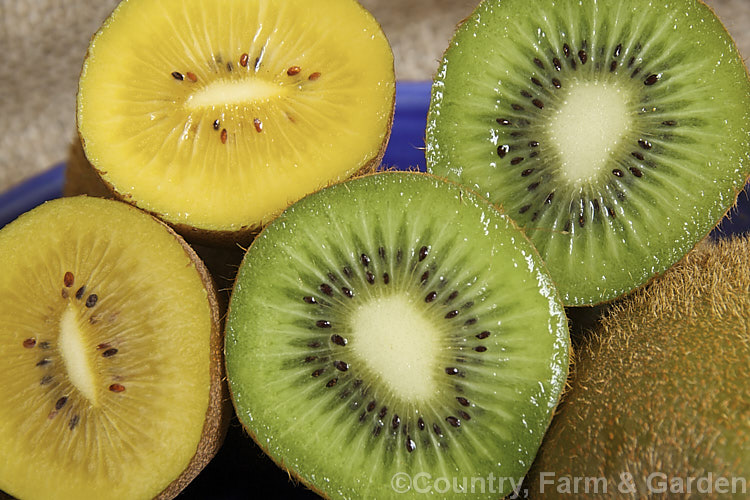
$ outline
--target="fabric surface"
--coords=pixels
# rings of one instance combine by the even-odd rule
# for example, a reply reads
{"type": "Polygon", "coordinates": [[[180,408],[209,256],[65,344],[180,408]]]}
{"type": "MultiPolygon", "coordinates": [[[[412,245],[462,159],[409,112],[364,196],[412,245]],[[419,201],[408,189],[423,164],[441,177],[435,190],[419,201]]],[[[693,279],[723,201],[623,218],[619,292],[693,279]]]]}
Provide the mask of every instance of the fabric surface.
{"type": "MultiPolygon", "coordinates": [[[[79,72],[89,39],[116,4],[116,0],[0,0],[0,168],[0,192],[66,158],[69,144],[75,132],[75,95],[79,72]]],[[[443,51],[447,46],[456,24],[466,17],[476,5],[477,0],[361,0],[362,4],[379,20],[394,49],[397,78],[403,80],[428,80],[433,76],[443,51]]],[[[750,0],[707,0],[732,33],[743,56],[750,57],[750,0]]]]}

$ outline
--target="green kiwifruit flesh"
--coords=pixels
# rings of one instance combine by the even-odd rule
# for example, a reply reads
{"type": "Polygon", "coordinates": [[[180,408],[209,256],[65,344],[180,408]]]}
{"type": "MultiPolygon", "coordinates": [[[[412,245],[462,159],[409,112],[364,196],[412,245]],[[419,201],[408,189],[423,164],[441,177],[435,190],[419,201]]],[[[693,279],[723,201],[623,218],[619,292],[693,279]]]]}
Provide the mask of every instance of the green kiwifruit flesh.
{"type": "Polygon", "coordinates": [[[106,184],[120,198],[161,217],[187,237],[206,242],[249,241],[250,236],[292,202],[313,191],[363,170],[377,167],[388,140],[395,97],[393,57],[388,41],[374,18],[354,0],[123,0],[93,37],[83,65],[77,97],[77,126],[87,158],[106,184]]]}
{"type": "Polygon", "coordinates": [[[391,486],[395,474],[429,474],[433,478],[481,478],[486,486],[471,486],[476,498],[508,493],[529,468],[567,377],[569,338],[563,307],[534,247],[508,217],[461,186],[418,173],[392,172],[366,176],[327,188],[294,204],[264,230],[249,249],[240,268],[231,299],[226,338],[227,375],[237,414],[249,433],[275,461],[314,490],[328,497],[379,498],[420,496],[416,490],[402,496],[391,486]],[[508,479],[487,484],[491,477],[508,479]]]}
{"type": "MultiPolygon", "coordinates": [[[[565,487],[572,491],[574,478],[605,478],[611,498],[747,498],[750,475],[750,385],[747,378],[750,359],[750,241],[745,237],[701,245],[674,268],[612,309],[599,328],[577,353],[575,375],[528,477],[530,498],[589,498],[581,481],[578,495],[566,494],[565,487]],[[628,491],[617,489],[619,484],[636,487],[626,495],[617,495],[628,491]],[[686,493],[691,478],[692,497],[686,493]]],[[[598,481],[599,493],[604,482],[598,481]]]]}
{"type": "Polygon", "coordinates": [[[210,461],[222,442],[226,420],[221,335],[216,298],[210,276],[194,252],[167,226],[128,204],[96,198],[76,197],[51,201],[18,218],[0,231],[0,377],[0,489],[19,498],[172,498],[210,461]]]}
{"type": "Polygon", "coordinates": [[[585,305],[609,301],[641,285],[679,260],[717,223],[734,202],[750,171],[750,83],[743,61],[724,27],[708,7],[697,0],[654,1],[644,0],[485,0],[457,31],[444,57],[434,82],[426,136],[428,171],[465,184],[502,207],[525,231],[543,257],[566,305],[585,305]]]}

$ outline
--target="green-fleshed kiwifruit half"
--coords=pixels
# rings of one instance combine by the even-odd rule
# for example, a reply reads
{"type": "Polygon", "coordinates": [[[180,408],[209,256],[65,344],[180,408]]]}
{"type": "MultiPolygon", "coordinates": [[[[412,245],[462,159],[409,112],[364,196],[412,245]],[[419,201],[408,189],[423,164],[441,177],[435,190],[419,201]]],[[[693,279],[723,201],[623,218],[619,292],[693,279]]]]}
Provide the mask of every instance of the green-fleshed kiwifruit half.
{"type": "Polygon", "coordinates": [[[585,305],[609,301],[641,285],[679,260],[712,228],[734,202],[750,171],[750,80],[735,45],[714,13],[698,0],[653,1],[647,0],[485,0],[457,31],[443,59],[434,82],[426,136],[428,170],[465,184],[504,208],[525,231],[542,255],[566,305],[585,305]]]}
{"type": "Polygon", "coordinates": [[[16,219],[0,231],[0,360],[2,368],[0,427],[0,489],[19,498],[173,498],[199,473],[218,450],[226,429],[226,387],[223,381],[222,341],[216,297],[209,274],[190,247],[167,226],[139,210],[121,202],[87,197],[72,197],[49,202],[16,219]]]}
{"type": "Polygon", "coordinates": [[[354,0],[123,0],[93,37],[82,68],[77,99],[77,126],[86,156],[107,186],[120,198],[162,218],[189,239],[211,243],[247,242],[258,229],[290,204],[306,194],[365,170],[377,167],[387,144],[393,113],[395,90],[393,55],[387,40],[376,20],[354,0]]]}
{"type": "Polygon", "coordinates": [[[568,371],[569,337],[563,307],[535,249],[509,218],[461,186],[422,174],[390,172],[361,177],[317,192],[289,207],[257,237],[241,264],[230,304],[226,339],[227,375],[237,414],[252,437],[279,464],[309,487],[328,497],[364,498],[419,497],[433,479],[432,495],[462,497],[469,491],[476,497],[494,498],[511,490],[528,469],[556,405],[568,371]],[[404,477],[415,478],[415,487],[405,492],[404,477]],[[470,490],[458,492],[464,483],[470,490]]]}
{"type": "Polygon", "coordinates": [[[529,498],[591,498],[608,486],[608,494],[596,498],[748,498],[750,477],[750,389],[747,372],[750,360],[750,241],[746,237],[701,245],[678,265],[612,309],[600,326],[577,353],[575,373],[528,478],[529,498]]]}

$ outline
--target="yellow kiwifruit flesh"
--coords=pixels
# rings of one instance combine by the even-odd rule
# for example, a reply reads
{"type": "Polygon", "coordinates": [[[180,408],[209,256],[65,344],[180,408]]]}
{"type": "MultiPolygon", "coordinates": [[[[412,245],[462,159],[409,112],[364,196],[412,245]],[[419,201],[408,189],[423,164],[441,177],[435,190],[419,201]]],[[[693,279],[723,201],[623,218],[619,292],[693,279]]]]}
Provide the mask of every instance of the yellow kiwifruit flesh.
{"type": "Polygon", "coordinates": [[[165,491],[172,497],[210,460],[221,439],[222,406],[220,336],[215,290],[202,263],[175,233],[152,217],[122,202],[77,196],[49,202],[20,217],[0,231],[0,380],[0,489],[20,498],[151,498],[165,491]]]}
{"type": "Polygon", "coordinates": [[[354,0],[165,0],[123,0],[93,38],[81,74],[77,107],[78,126],[88,160],[120,197],[159,216],[176,227],[186,226],[202,231],[239,231],[260,227],[292,202],[309,193],[378,163],[388,139],[393,110],[395,89],[392,51],[381,29],[372,16],[354,0]]]}

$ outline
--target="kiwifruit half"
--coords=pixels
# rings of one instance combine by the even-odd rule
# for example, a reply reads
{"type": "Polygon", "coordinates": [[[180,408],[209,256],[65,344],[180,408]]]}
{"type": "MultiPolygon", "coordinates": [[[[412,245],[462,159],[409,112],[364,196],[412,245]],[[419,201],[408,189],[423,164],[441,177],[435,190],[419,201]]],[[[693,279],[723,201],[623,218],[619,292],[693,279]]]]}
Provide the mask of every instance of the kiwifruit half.
{"type": "Polygon", "coordinates": [[[209,462],[221,443],[225,426],[225,387],[223,383],[222,342],[216,298],[210,277],[192,250],[170,228],[139,210],[121,202],[85,197],[53,200],[18,218],[0,231],[0,398],[0,489],[19,498],[172,498],[209,462]]]}
{"type": "Polygon", "coordinates": [[[535,249],[509,218],[461,186],[418,173],[388,172],[357,178],[310,195],[287,209],[256,238],[241,264],[230,303],[226,342],[227,376],[238,417],[258,444],[279,464],[311,488],[327,497],[380,498],[420,496],[423,487],[441,493],[451,496],[463,487],[478,497],[494,497],[509,492],[526,472],[548,425],[567,375],[569,339],[564,309],[535,249]],[[404,490],[407,477],[417,481],[411,491],[404,490]]]}
{"type": "Polygon", "coordinates": [[[747,375],[750,358],[750,241],[745,237],[702,245],[671,270],[611,309],[594,335],[589,336],[577,355],[575,376],[544,441],[528,480],[530,498],[747,498],[750,475],[750,387],[747,375]],[[601,495],[605,486],[609,495],[601,495]]]}
{"type": "Polygon", "coordinates": [[[77,100],[77,122],[86,157],[113,191],[121,198],[159,216],[190,238],[212,242],[244,240],[294,200],[363,169],[377,167],[386,146],[393,114],[395,87],[392,51],[378,23],[356,0],[123,0],[94,36],[82,67],[77,100]]]}
{"type": "Polygon", "coordinates": [[[611,300],[636,288],[683,257],[717,223],[734,202],[750,171],[750,83],[743,61],[722,24],[707,6],[697,0],[656,1],[644,0],[484,0],[455,33],[434,81],[426,137],[428,171],[462,182],[503,207],[525,231],[543,257],[566,305],[585,305],[611,300]]]}

